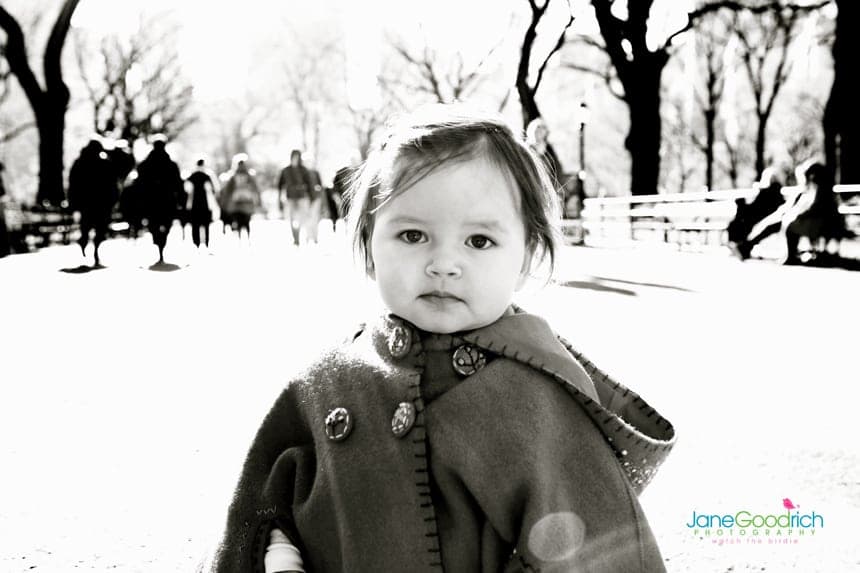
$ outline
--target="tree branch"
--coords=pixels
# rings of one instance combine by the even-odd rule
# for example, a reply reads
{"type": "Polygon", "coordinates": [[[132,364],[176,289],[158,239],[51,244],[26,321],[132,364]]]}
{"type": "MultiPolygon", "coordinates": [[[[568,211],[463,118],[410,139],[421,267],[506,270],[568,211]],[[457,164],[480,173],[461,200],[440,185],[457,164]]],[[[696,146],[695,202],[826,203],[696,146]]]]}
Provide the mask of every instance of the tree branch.
{"type": "Polygon", "coordinates": [[[11,71],[17,78],[31,106],[35,110],[40,108],[44,93],[35,76],[29,64],[23,32],[17,20],[0,5],[0,28],[6,32],[7,38],[5,49],[5,57],[11,71]]]}
{"type": "MultiPolygon", "coordinates": [[[[544,72],[551,57],[562,48],[565,42],[565,34],[575,19],[571,13],[568,20],[559,36],[558,40],[546,57],[540,67],[538,73],[533,89],[536,92],[542,80],[544,72]]],[[[569,0],[568,1],[568,7],[570,7],[569,0]]]]}
{"type": "Polygon", "coordinates": [[[36,126],[35,121],[29,121],[14,127],[8,130],[4,133],[0,134],[0,143],[6,143],[12,140],[26,131],[36,126]]]}

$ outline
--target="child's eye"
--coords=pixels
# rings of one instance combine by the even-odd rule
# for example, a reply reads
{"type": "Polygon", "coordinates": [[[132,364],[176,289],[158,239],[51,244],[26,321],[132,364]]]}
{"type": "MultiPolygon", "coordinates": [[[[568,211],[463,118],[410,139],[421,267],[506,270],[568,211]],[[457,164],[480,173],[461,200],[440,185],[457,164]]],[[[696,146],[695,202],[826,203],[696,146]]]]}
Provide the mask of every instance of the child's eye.
{"type": "Polygon", "coordinates": [[[491,239],[483,235],[474,235],[467,238],[466,244],[471,247],[476,249],[483,250],[487,249],[495,245],[495,242],[491,239]]]}
{"type": "Polygon", "coordinates": [[[422,231],[414,230],[407,230],[400,233],[399,236],[404,242],[411,244],[419,243],[425,241],[425,235],[422,231]]]}

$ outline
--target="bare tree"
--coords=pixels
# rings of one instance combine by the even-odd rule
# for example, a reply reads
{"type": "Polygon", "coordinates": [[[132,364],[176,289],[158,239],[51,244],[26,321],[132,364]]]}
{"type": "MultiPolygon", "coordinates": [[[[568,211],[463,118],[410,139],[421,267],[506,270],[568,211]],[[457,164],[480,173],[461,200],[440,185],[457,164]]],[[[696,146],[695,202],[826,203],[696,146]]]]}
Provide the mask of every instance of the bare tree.
{"type": "Polygon", "coordinates": [[[265,105],[259,101],[251,94],[247,94],[245,98],[234,100],[218,109],[215,114],[218,118],[218,142],[214,160],[214,166],[223,171],[231,166],[232,158],[239,153],[249,153],[251,144],[256,138],[274,133],[267,129],[269,116],[274,112],[274,104],[265,105]]]}
{"type": "Polygon", "coordinates": [[[685,108],[687,104],[683,99],[678,98],[668,101],[671,114],[671,118],[669,122],[667,132],[664,136],[663,155],[668,161],[664,162],[664,171],[674,177],[664,177],[664,181],[674,178],[677,182],[677,188],[675,192],[682,193],[688,190],[689,183],[696,169],[696,162],[691,160],[690,145],[690,135],[692,128],[687,119],[687,114],[685,108]]]}
{"type": "MultiPolygon", "coordinates": [[[[583,66],[570,66],[596,75],[606,80],[611,90],[624,100],[628,107],[630,116],[630,126],[625,145],[631,157],[631,191],[633,195],[653,194],[657,192],[660,169],[660,152],[662,123],[660,111],[662,73],[671,55],[671,49],[675,38],[697,26],[703,17],[722,8],[758,14],[784,7],[780,1],[752,4],[730,0],[711,1],[687,13],[687,22],[654,46],[649,46],[647,35],[653,0],[628,1],[626,19],[613,13],[614,0],[591,0],[599,26],[602,43],[592,40],[593,45],[598,46],[606,52],[612,64],[612,73],[583,66]],[[623,94],[612,88],[615,79],[622,85],[623,94]]],[[[785,5],[796,11],[814,10],[827,2],[815,5],[807,6],[785,5]]]]}
{"type": "Polygon", "coordinates": [[[385,123],[388,114],[383,112],[379,109],[366,109],[362,110],[351,110],[353,118],[353,127],[361,160],[365,160],[368,157],[374,136],[385,123]]]}
{"type": "Polygon", "coordinates": [[[33,111],[39,134],[39,180],[37,194],[37,203],[59,204],[64,198],[63,177],[63,152],[65,124],[65,115],[71,95],[62,77],[61,55],[70,26],[72,16],[80,0],[64,0],[50,32],[42,60],[44,72],[44,88],[40,85],[29,63],[24,34],[19,23],[4,7],[0,6],[0,27],[6,34],[5,57],[11,72],[18,80],[33,111]]]}
{"type": "Polygon", "coordinates": [[[401,39],[389,38],[388,42],[395,52],[407,65],[407,73],[412,77],[410,81],[392,76],[386,79],[387,86],[402,85],[427,94],[440,103],[447,103],[464,99],[473,93],[486,78],[486,70],[494,55],[503,42],[503,37],[494,45],[473,65],[467,66],[461,52],[456,52],[447,61],[425,42],[420,50],[410,50],[401,39]]]}
{"type": "MultiPolygon", "coordinates": [[[[523,38],[515,83],[522,110],[523,124],[524,128],[533,120],[541,116],[536,100],[536,96],[549,61],[564,45],[566,33],[573,21],[573,14],[570,15],[556,42],[540,64],[533,82],[530,82],[534,44],[537,38],[537,28],[553,0],[545,0],[541,6],[534,0],[528,0],[531,11],[531,18],[523,38]]],[[[569,10],[570,12],[570,0],[565,0],[569,10]]]]}
{"type": "Polygon", "coordinates": [[[167,28],[155,34],[156,24],[151,22],[142,22],[137,32],[128,38],[104,37],[98,47],[100,68],[96,67],[82,35],[76,35],[76,54],[79,71],[87,90],[88,98],[92,106],[94,129],[99,134],[117,134],[124,139],[131,141],[158,133],[162,133],[173,139],[197,119],[191,114],[193,88],[182,71],[175,48],[175,29],[167,28]]]}
{"type": "Polygon", "coordinates": [[[825,156],[827,164],[836,170],[837,181],[848,183],[860,183],[860,111],[853,97],[854,89],[855,63],[854,59],[860,51],[860,35],[857,30],[860,23],[860,5],[854,0],[836,0],[838,11],[836,18],[836,29],[832,49],[834,72],[834,77],[830,95],[825,110],[823,123],[825,156]]]}
{"type": "Polygon", "coordinates": [[[342,76],[333,69],[341,67],[343,58],[341,43],[342,39],[335,34],[315,29],[313,34],[309,34],[307,30],[293,30],[289,37],[289,44],[284,48],[291,56],[280,65],[283,94],[295,109],[301,133],[301,147],[318,159],[322,145],[322,122],[331,112],[343,103],[338,99],[339,91],[334,84],[342,76]]]}
{"type": "Polygon", "coordinates": [[[695,101],[701,111],[704,130],[704,138],[695,130],[689,130],[694,144],[705,157],[705,188],[714,189],[714,171],[719,122],[718,123],[719,111],[725,85],[725,68],[728,46],[732,45],[730,26],[733,20],[732,13],[722,9],[697,28],[695,42],[696,51],[699,57],[697,62],[702,80],[698,85],[693,85],[695,101]]]}
{"type": "Polygon", "coordinates": [[[739,56],[747,76],[754,96],[756,124],[755,151],[755,170],[757,175],[761,174],[769,160],[765,157],[767,137],[767,125],[773,111],[774,105],[791,72],[790,52],[801,23],[801,12],[795,6],[778,7],[757,15],[742,12],[735,14],[734,30],[739,40],[740,51],[739,56]]]}
{"type": "Polygon", "coordinates": [[[733,143],[727,140],[723,141],[726,151],[726,159],[723,168],[730,180],[732,188],[740,188],[740,172],[743,161],[744,154],[742,150],[743,148],[743,142],[741,138],[738,142],[733,143]]]}

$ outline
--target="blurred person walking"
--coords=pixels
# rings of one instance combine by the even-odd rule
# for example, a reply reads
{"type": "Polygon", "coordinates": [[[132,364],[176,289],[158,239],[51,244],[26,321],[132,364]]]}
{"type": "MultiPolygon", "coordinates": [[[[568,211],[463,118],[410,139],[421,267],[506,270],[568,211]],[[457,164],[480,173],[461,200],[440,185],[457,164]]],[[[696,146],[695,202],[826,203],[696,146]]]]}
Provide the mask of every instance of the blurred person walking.
{"type": "Polygon", "coordinates": [[[306,227],[311,205],[314,181],[310,172],[302,163],[301,151],[297,150],[291,151],[290,164],[281,171],[277,186],[280,207],[285,219],[289,220],[294,244],[298,246],[300,242],[301,230],[306,227]]]}
{"type": "Polygon", "coordinates": [[[316,243],[318,239],[319,224],[328,212],[327,204],[325,204],[325,195],[319,172],[313,168],[308,168],[311,182],[310,195],[310,204],[303,228],[307,243],[316,243]]]}
{"type": "Polygon", "coordinates": [[[178,165],[172,160],[166,149],[167,138],[161,134],[152,139],[152,149],[148,156],[142,161],[138,169],[138,177],[136,181],[144,207],[143,211],[148,223],[148,227],[159,254],[158,264],[164,264],[164,251],[171,226],[176,214],[177,199],[183,191],[183,182],[178,165]]]}
{"type": "Polygon", "coordinates": [[[116,139],[111,141],[106,151],[108,158],[112,165],[117,182],[119,194],[119,208],[123,219],[128,225],[128,236],[137,238],[141,225],[142,216],[138,198],[133,191],[133,180],[136,175],[130,177],[136,167],[136,162],[126,139],[116,139]]]}
{"type": "Polygon", "coordinates": [[[112,140],[112,144],[106,151],[107,155],[113,166],[115,174],[120,185],[124,183],[136,164],[134,157],[130,150],[127,140],[123,139],[112,140]]]}
{"type": "Polygon", "coordinates": [[[71,167],[69,176],[68,197],[71,210],[80,213],[80,238],[78,243],[84,256],[86,256],[86,248],[90,240],[90,231],[94,231],[94,266],[100,266],[99,247],[106,238],[114,206],[118,200],[119,190],[115,169],[101,143],[93,138],[83,148],[71,167]]]}
{"type": "Polygon", "coordinates": [[[253,214],[261,204],[261,198],[259,188],[255,178],[255,172],[247,166],[248,155],[243,152],[234,156],[232,162],[232,169],[228,173],[222,192],[222,204],[227,211],[235,229],[241,239],[242,230],[245,229],[246,237],[250,240],[250,222],[253,214]]]}
{"type": "Polygon", "coordinates": [[[543,162],[552,178],[554,186],[557,189],[559,185],[559,181],[562,176],[562,170],[560,162],[557,155],[552,147],[548,142],[549,130],[543,118],[538,117],[531,121],[526,128],[526,141],[528,145],[543,162]]]}
{"type": "Polygon", "coordinates": [[[210,228],[213,218],[213,211],[217,203],[216,198],[218,191],[218,177],[205,166],[205,160],[201,158],[196,161],[196,168],[186,180],[187,201],[185,206],[191,228],[192,240],[196,248],[200,248],[202,232],[203,236],[203,243],[208,249],[210,236],[210,228]]]}

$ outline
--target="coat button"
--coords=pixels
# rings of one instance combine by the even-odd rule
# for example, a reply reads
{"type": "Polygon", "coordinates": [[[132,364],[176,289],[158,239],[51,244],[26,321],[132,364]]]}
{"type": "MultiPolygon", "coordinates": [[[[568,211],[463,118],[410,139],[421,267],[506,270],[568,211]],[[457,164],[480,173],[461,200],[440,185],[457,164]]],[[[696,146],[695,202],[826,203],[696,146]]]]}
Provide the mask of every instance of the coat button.
{"type": "Polygon", "coordinates": [[[347,409],[342,407],[338,407],[330,411],[325,418],[325,424],[326,434],[329,439],[333,441],[342,441],[351,433],[353,426],[353,420],[351,415],[347,409]]]}
{"type": "Polygon", "coordinates": [[[391,428],[393,433],[396,437],[401,438],[407,434],[413,426],[416,418],[416,410],[412,402],[401,402],[395,411],[391,421],[391,428]]]}
{"type": "Polygon", "coordinates": [[[482,350],[470,344],[465,344],[460,346],[454,351],[452,361],[454,370],[464,376],[469,376],[481,369],[486,365],[486,358],[482,350]]]}
{"type": "Polygon", "coordinates": [[[399,324],[394,327],[389,337],[388,344],[391,355],[396,358],[401,358],[407,355],[411,347],[411,335],[409,329],[405,326],[399,324]]]}

